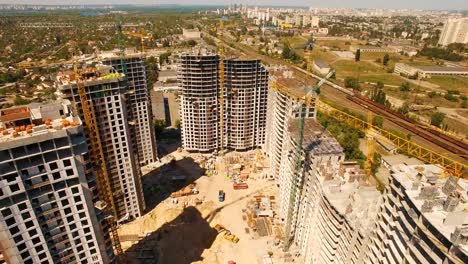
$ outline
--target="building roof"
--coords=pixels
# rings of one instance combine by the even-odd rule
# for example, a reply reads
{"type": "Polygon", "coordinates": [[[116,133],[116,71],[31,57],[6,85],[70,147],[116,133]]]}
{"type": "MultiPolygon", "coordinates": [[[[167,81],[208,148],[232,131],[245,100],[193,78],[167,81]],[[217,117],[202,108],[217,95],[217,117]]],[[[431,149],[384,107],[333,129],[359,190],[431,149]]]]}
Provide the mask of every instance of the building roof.
{"type": "Polygon", "coordinates": [[[426,72],[467,72],[468,74],[468,70],[467,68],[459,67],[453,67],[435,66],[414,66],[414,67],[426,72]]]}
{"type": "MultiPolygon", "coordinates": [[[[447,177],[445,171],[434,164],[416,165],[409,166],[400,164],[402,165],[396,165],[391,168],[392,177],[400,183],[405,190],[406,194],[419,212],[448,240],[451,241],[451,235],[455,230],[455,228],[464,225],[468,225],[468,181],[461,178],[459,179],[447,177]],[[453,192],[457,192],[460,196],[458,205],[450,212],[444,210],[443,207],[437,205],[446,201],[448,196],[442,189],[446,183],[448,179],[455,179],[457,182],[453,192]],[[434,205],[429,212],[422,212],[422,207],[429,201],[435,201],[434,205]],[[428,198],[422,195],[423,192],[427,194],[426,188],[430,188],[432,197],[428,198]]],[[[459,245],[463,252],[468,255],[468,245],[459,245]]]]}
{"type": "MultiPolygon", "coordinates": [[[[302,146],[304,150],[312,154],[343,154],[343,149],[337,141],[328,133],[324,127],[320,125],[317,121],[311,118],[306,118],[304,124],[304,128],[303,141],[302,146]]],[[[292,119],[289,123],[288,129],[291,136],[294,141],[298,140],[299,134],[299,119],[292,119]]]]}
{"type": "Polygon", "coordinates": [[[35,137],[43,137],[59,132],[63,132],[68,129],[75,129],[81,125],[81,121],[79,117],[75,115],[71,112],[70,101],[66,100],[59,100],[54,102],[44,103],[34,103],[21,107],[16,107],[2,110],[3,117],[0,121],[0,150],[15,147],[15,146],[34,142],[35,137]]]}
{"type": "Polygon", "coordinates": [[[314,64],[318,67],[323,69],[324,68],[330,68],[329,64],[326,62],[322,60],[314,60],[314,64]]]}
{"type": "Polygon", "coordinates": [[[269,73],[272,79],[274,79],[282,88],[286,89],[288,94],[298,98],[302,97],[309,93],[311,93],[314,97],[316,94],[313,90],[313,88],[318,81],[309,76],[304,74],[297,71],[294,71],[286,66],[282,65],[274,65],[269,67],[269,73]]]}

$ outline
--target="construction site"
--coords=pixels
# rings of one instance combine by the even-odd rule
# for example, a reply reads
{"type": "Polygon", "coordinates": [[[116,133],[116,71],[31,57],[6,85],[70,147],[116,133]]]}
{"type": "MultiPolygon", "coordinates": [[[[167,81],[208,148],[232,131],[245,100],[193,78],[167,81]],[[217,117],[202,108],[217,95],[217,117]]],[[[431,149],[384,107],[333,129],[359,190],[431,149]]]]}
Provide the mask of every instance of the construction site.
{"type": "Polygon", "coordinates": [[[263,260],[284,259],[290,255],[281,252],[278,241],[282,236],[281,222],[278,218],[276,200],[277,188],[274,182],[267,175],[268,163],[260,150],[254,150],[243,153],[228,153],[224,156],[192,154],[179,150],[172,153],[153,168],[148,168],[148,173],[143,176],[143,182],[146,202],[154,206],[148,213],[133,222],[120,226],[118,231],[123,251],[124,263],[227,263],[231,261],[238,263],[270,263],[263,260]]]}

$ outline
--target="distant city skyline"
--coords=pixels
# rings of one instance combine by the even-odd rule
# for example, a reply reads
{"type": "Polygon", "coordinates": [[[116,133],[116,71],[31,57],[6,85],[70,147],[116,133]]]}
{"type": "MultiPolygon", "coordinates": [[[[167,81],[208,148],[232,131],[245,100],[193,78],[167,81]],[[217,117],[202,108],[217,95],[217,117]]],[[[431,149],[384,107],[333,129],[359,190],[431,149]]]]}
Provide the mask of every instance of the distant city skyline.
{"type": "MultiPolygon", "coordinates": [[[[296,6],[311,7],[350,8],[371,8],[394,9],[415,9],[438,10],[468,10],[467,0],[452,0],[448,1],[426,0],[414,0],[410,1],[404,0],[395,0],[391,1],[385,0],[352,0],[344,2],[341,0],[330,0],[326,1],[312,0],[293,0],[289,1],[271,0],[258,0],[254,4],[264,6],[296,6]]],[[[239,4],[248,4],[253,6],[252,2],[244,0],[234,1],[212,0],[200,0],[195,2],[190,0],[182,0],[176,1],[164,0],[160,1],[154,0],[79,0],[72,1],[68,0],[44,0],[39,2],[28,0],[0,0],[0,4],[20,4],[43,5],[78,5],[82,4],[91,5],[119,5],[123,4],[136,5],[165,5],[169,4],[184,5],[216,5],[239,4]]]]}

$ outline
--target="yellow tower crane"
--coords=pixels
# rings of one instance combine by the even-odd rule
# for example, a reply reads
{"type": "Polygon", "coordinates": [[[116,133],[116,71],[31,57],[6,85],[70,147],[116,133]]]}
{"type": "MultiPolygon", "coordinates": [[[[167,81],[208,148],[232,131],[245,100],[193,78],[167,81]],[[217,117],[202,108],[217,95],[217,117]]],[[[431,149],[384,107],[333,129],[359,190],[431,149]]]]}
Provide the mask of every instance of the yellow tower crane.
{"type": "Polygon", "coordinates": [[[373,159],[375,151],[375,142],[374,138],[371,134],[372,124],[372,119],[373,119],[371,110],[370,112],[369,110],[367,113],[367,125],[366,134],[367,152],[367,156],[365,164],[365,168],[366,174],[369,178],[371,176],[372,172],[373,159]]]}
{"type": "Polygon", "coordinates": [[[224,98],[225,94],[224,89],[225,89],[224,84],[224,47],[223,33],[224,29],[224,21],[223,17],[220,21],[220,40],[222,40],[218,43],[219,63],[219,83],[220,91],[218,96],[219,108],[220,109],[219,113],[220,123],[219,121],[220,127],[220,152],[223,153],[224,151],[225,137],[224,118],[225,112],[224,114],[225,102],[224,98]]]}
{"type": "Polygon", "coordinates": [[[145,52],[145,42],[146,40],[150,40],[153,38],[151,34],[147,33],[140,33],[129,31],[122,31],[122,34],[133,37],[140,38],[141,46],[142,53],[143,52],[145,52]]]}
{"type": "Polygon", "coordinates": [[[117,227],[115,217],[117,214],[115,204],[114,205],[113,193],[110,185],[108,172],[102,146],[98,125],[98,123],[91,98],[89,96],[86,92],[85,86],[82,80],[81,73],[77,67],[76,61],[74,64],[74,70],[78,92],[84,117],[86,134],[89,141],[88,142],[90,157],[91,162],[96,173],[97,188],[99,197],[104,203],[101,203],[101,208],[106,215],[106,219],[110,232],[112,244],[116,255],[120,255],[123,253],[117,231],[117,227]]]}

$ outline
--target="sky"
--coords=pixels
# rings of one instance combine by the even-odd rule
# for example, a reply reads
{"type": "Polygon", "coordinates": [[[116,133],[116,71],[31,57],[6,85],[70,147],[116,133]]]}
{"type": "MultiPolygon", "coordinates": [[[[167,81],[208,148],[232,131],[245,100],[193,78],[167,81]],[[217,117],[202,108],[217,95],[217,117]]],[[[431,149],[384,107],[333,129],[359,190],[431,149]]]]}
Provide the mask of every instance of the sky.
{"type": "Polygon", "coordinates": [[[401,9],[405,8],[418,9],[433,9],[456,10],[468,10],[468,0],[325,0],[259,0],[255,1],[247,0],[175,0],[0,0],[0,4],[69,4],[73,5],[78,4],[138,4],[151,5],[168,4],[191,5],[225,5],[231,3],[249,4],[264,5],[286,5],[290,6],[335,7],[376,8],[394,8],[401,9]]]}

